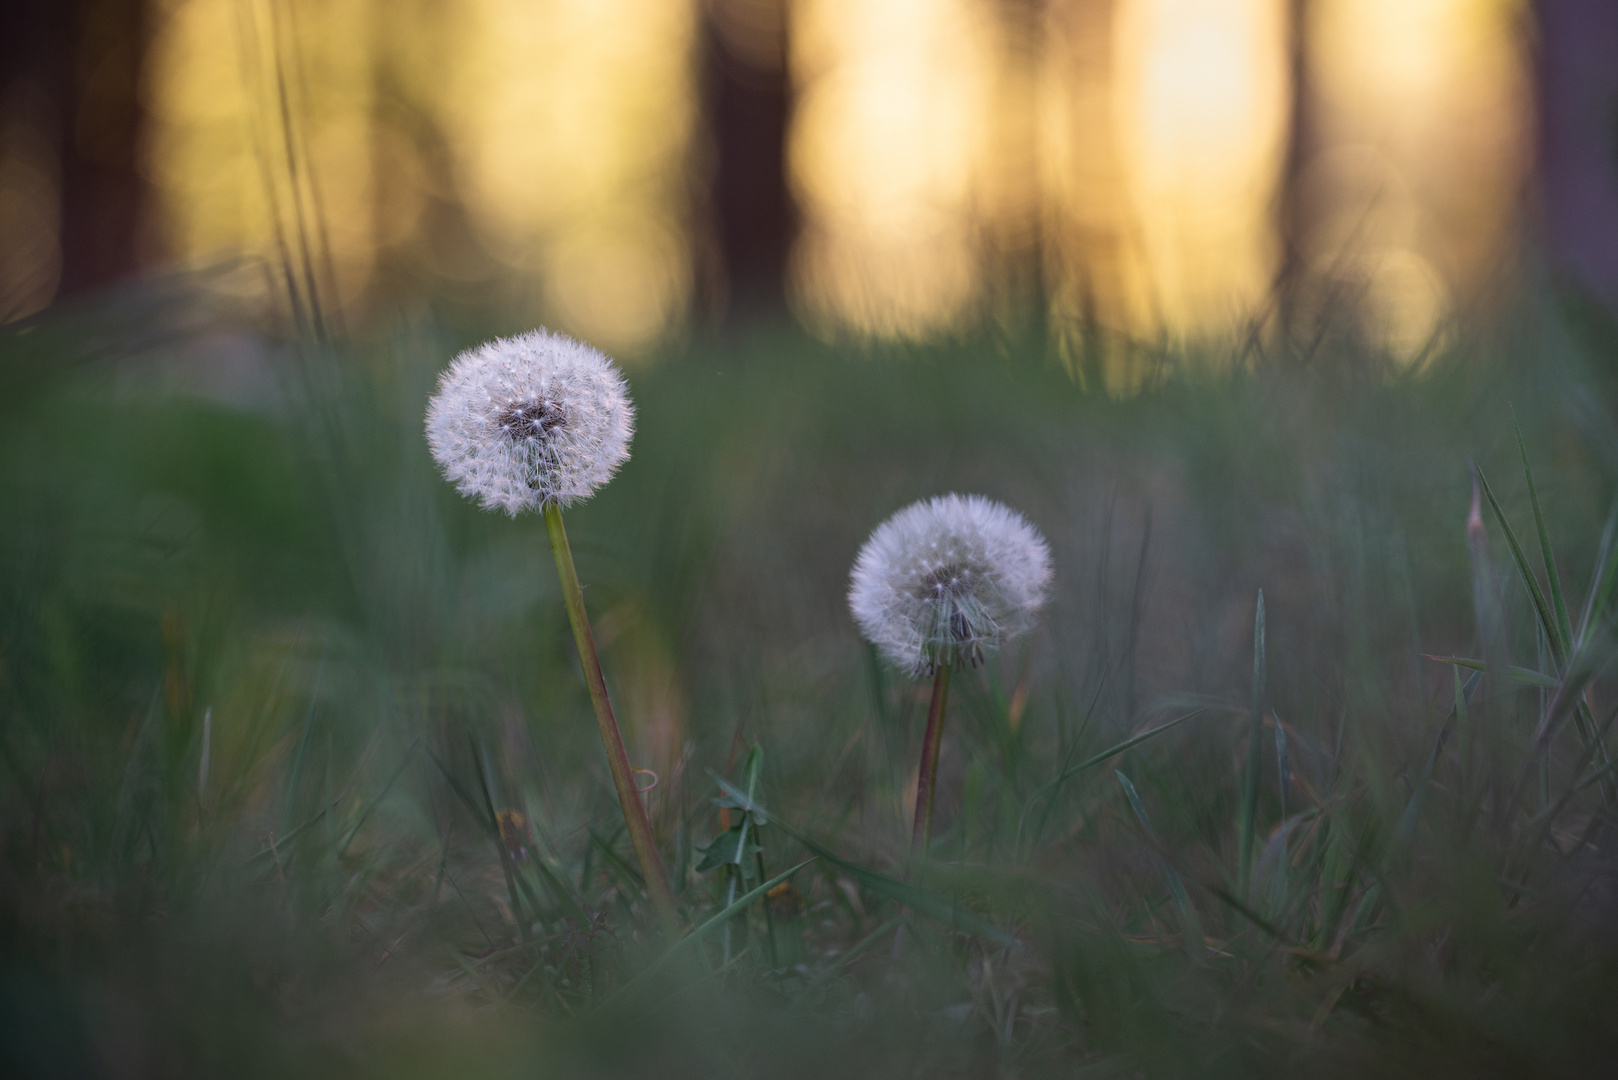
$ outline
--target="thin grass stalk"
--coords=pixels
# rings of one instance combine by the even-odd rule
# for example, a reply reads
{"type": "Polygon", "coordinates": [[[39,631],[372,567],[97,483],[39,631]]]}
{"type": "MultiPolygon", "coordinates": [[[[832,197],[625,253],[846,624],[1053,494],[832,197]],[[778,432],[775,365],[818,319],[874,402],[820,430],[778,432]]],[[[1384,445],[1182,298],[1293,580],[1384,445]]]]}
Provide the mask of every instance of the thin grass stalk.
{"type": "MultiPolygon", "coordinates": [[[[526,944],[530,939],[530,921],[520,897],[511,861],[511,856],[499,826],[499,818],[495,808],[480,751],[472,737],[468,733],[467,742],[478,777],[488,821],[499,858],[510,901],[512,914],[522,941],[526,944]]],[[[537,908],[533,913],[534,919],[538,918],[537,908]]]]}
{"type": "Polygon", "coordinates": [[[1264,597],[1260,588],[1255,609],[1253,675],[1247,763],[1239,824],[1238,845],[1239,880],[1238,887],[1239,897],[1244,904],[1248,902],[1251,882],[1254,842],[1262,760],[1262,732],[1266,685],[1266,635],[1264,597]]]}
{"type": "Polygon", "coordinates": [[[925,852],[929,843],[943,721],[947,700],[951,668],[949,664],[939,664],[935,674],[919,769],[912,843],[913,852],[925,852]]]}
{"type": "Polygon", "coordinates": [[[621,733],[607,691],[581,589],[558,505],[549,502],[544,509],[544,517],[562,588],[563,595],[612,776],[631,839],[651,901],[665,929],[672,933],[678,929],[678,914],[669,879],[658,852],[649,819],[637,789],[621,733]]]}

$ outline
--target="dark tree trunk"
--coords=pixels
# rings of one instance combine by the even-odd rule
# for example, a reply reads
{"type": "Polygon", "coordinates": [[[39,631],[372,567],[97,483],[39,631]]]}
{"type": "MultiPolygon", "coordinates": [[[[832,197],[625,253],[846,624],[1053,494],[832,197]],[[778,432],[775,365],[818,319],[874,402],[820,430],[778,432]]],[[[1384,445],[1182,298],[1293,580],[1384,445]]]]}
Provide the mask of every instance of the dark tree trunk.
{"type": "Polygon", "coordinates": [[[1537,68],[1539,120],[1538,177],[1547,245],[1556,269],[1618,316],[1618,6],[1610,0],[1538,0],[1540,51],[1537,68]]]}
{"type": "Polygon", "coordinates": [[[1307,165],[1318,150],[1309,46],[1311,0],[1288,0],[1287,52],[1289,83],[1289,113],[1276,201],[1276,225],[1279,254],[1272,299],[1283,348],[1306,353],[1317,328],[1300,324],[1302,312],[1300,302],[1309,270],[1307,262],[1309,235],[1320,208],[1307,206],[1301,182],[1307,165]]]}
{"type": "Polygon", "coordinates": [[[712,149],[707,214],[712,230],[712,244],[698,269],[702,303],[716,322],[780,315],[786,311],[786,266],[798,224],[798,212],[790,192],[786,163],[786,141],[791,108],[785,0],[708,0],[703,6],[701,38],[702,60],[702,104],[712,149]]]}
{"type": "Polygon", "coordinates": [[[142,69],[149,37],[148,10],[144,0],[80,0],[76,8],[68,35],[62,141],[62,280],[59,295],[64,296],[112,284],[131,275],[140,265],[139,231],[149,192],[138,161],[145,117],[140,98],[142,69]]]}
{"type": "Polygon", "coordinates": [[[138,231],[148,191],[137,164],[143,115],[139,96],[141,69],[149,34],[147,8],[143,0],[12,0],[0,6],[0,98],[8,102],[33,99],[29,122],[39,126],[38,134],[54,145],[57,154],[61,263],[58,299],[107,285],[130,275],[139,264],[138,231]]]}

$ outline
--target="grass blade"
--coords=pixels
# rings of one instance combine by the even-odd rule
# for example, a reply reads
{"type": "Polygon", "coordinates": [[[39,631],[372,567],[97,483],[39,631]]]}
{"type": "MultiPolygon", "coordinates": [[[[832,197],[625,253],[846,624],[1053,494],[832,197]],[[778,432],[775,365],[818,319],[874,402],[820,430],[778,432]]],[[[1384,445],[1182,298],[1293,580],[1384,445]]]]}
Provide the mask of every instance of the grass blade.
{"type": "MultiPolygon", "coordinates": [[[[1183,941],[1187,951],[1193,958],[1200,959],[1206,954],[1206,939],[1202,926],[1181,879],[1165,857],[1159,851],[1158,861],[1175,906],[1183,941]]],[[[1123,772],[1114,771],[1146,836],[1155,846],[1156,838],[1144,806],[1134,786],[1123,772]]]]}
{"type": "MultiPolygon", "coordinates": [[[[467,740],[482,791],[488,824],[496,847],[508,892],[513,913],[522,941],[527,942],[529,938],[529,926],[519,894],[509,852],[504,839],[500,834],[499,823],[487,777],[478,747],[469,732],[467,740]]],[[[533,916],[537,919],[540,915],[536,909],[533,916]]]]}
{"type": "Polygon", "coordinates": [[[766,896],[769,891],[815,860],[811,858],[803,861],[764,882],[736,899],[720,911],[696,927],[602,1003],[601,1007],[625,999],[677,956],[688,950],[699,940],[743,911],[752,903],[766,896]]]}
{"type": "Polygon", "coordinates": [[[415,750],[421,741],[419,735],[407,749],[388,781],[362,812],[338,849],[337,858],[341,861],[357,833],[395,784],[412,758],[415,750]]]}
{"type": "Polygon", "coordinates": [[[1543,516],[1520,427],[1514,421],[1518,445],[1526,479],[1542,558],[1551,595],[1551,600],[1558,630],[1563,642],[1564,653],[1571,648],[1573,638],[1571,624],[1543,516]]]}
{"type": "Polygon", "coordinates": [[[1605,617],[1611,598],[1615,581],[1618,581],[1618,529],[1618,500],[1615,500],[1604,528],[1593,570],[1590,588],[1579,632],[1579,638],[1582,642],[1588,635],[1592,626],[1598,625],[1605,617]]]}
{"type": "Polygon", "coordinates": [[[1455,690],[1454,704],[1429,753],[1422,771],[1414,785],[1406,807],[1395,827],[1395,850],[1401,850],[1408,845],[1413,837],[1425,793],[1443,748],[1455,727],[1466,722],[1468,701],[1481,683],[1483,676],[1481,669],[1475,671],[1463,685],[1460,673],[1462,667],[1467,665],[1456,665],[1453,670],[1455,690]]]}
{"type": "Polygon", "coordinates": [[[1277,715],[1274,724],[1274,739],[1277,758],[1278,780],[1280,800],[1280,820],[1286,821],[1286,799],[1290,784],[1290,768],[1287,739],[1284,726],[1277,715]]]}
{"type": "Polygon", "coordinates": [[[1263,593],[1260,588],[1255,612],[1251,715],[1248,744],[1248,757],[1238,831],[1239,873],[1238,892],[1244,903],[1248,898],[1252,865],[1253,847],[1262,760],[1262,726],[1267,675],[1266,668],[1265,611],[1263,593]]]}
{"type": "Polygon", "coordinates": [[[1204,706],[1127,739],[1081,762],[1066,768],[1055,778],[1039,788],[1029,797],[1028,805],[1043,795],[1051,794],[1073,776],[1094,767],[1186,722],[1207,711],[1204,706]]]}
{"type": "MultiPolygon", "coordinates": [[[[769,821],[817,856],[842,871],[869,890],[970,934],[1003,946],[1019,949],[1023,946],[1016,938],[986,920],[963,908],[952,898],[907,882],[890,877],[843,858],[776,817],[768,817],[769,821]]],[[[738,788],[710,769],[710,777],[742,808],[763,819],[768,813],[738,788]]]]}
{"type": "Polygon", "coordinates": [[[1528,562],[1520,544],[1491,488],[1481,467],[1474,463],[1474,469],[1483,492],[1506,538],[1520,576],[1530,595],[1540,622],[1551,644],[1553,658],[1559,669],[1567,663],[1567,655],[1563,640],[1548,602],[1528,562]]]}
{"type": "MultiPolygon", "coordinates": [[[[1507,670],[1513,682],[1523,685],[1549,689],[1553,689],[1561,685],[1561,680],[1555,677],[1536,670],[1515,665],[1511,665],[1507,670]]],[[[1479,672],[1486,671],[1486,665],[1483,661],[1470,658],[1427,654],[1421,654],[1423,658],[1479,672]]]]}

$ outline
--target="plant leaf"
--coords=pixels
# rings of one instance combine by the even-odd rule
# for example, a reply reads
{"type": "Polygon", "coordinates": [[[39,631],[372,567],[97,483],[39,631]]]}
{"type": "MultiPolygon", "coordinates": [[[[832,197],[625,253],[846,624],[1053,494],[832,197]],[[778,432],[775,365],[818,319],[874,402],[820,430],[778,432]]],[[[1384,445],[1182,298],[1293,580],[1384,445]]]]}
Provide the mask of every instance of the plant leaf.
{"type": "MultiPolygon", "coordinates": [[[[1181,879],[1169,862],[1159,852],[1158,862],[1174,902],[1184,944],[1188,953],[1199,960],[1206,952],[1206,939],[1202,926],[1181,879]]],[[[1115,770],[1115,775],[1120,782],[1128,800],[1147,837],[1155,843],[1156,838],[1145,809],[1133,784],[1122,771],[1115,770]]]]}
{"type": "Polygon", "coordinates": [[[1565,600],[1537,493],[1521,431],[1514,418],[1514,426],[1529,493],[1542,558],[1547,576],[1557,628],[1562,640],[1565,653],[1572,648],[1573,635],[1565,600]]]}
{"type": "Polygon", "coordinates": [[[1480,484],[1492,510],[1504,533],[1517,568],[1533,602],[1537,615],[1551,645],[1553,658],[1559,668],[1566,664],[1567,656],[1557,623],[1543,592],[1527,561],[1520,544],[1491,488],[1480,466],[1473,464],[1480,484]]]}
{"type": "Polygon", "coordinates": [[[1039,797],[1053,791],[1073,776],[1096,766],[1207,711],[1209,707],[1203,706],[1132,737],[1062,771],[1057,777],[1038,788],[1028,799],[1029,804],[1039,797]]]}
{"type": "MultiPolygon", "coordinates": [[[[1561,685],[1561,680],[1553,676],[1529,668],[1513,665],[1508,668],[1509,677],[1518,684],[1546,688],[1555,688],[1561,685]]],[[[1421,654],[1424,658],[1479,672],[1486,671],[1486,666],[1483,661],[1469,658],[1426,654],[1421,654]]]]}
{"type": "Polygon", "coordinates": [[[1252,867],[1253,848],[1262,761],[1262,725],[1267,676],[1266,668],[1265,611],[1263,593],[1260,588],[1255,611],[1251,713],[1248,744],[1248,757],[1238,829],[1239,894],[1243,901],[1247,900],[1252,867]]]}
{"type": "MultiPolygon", "coordinates": [[[[972,912],[965,910],[952,898],[887,876],[845,859],[809,838],[803,832],[775,818],[774,824],[820,858],[840,869],[866,888],[956,928],[997,944],[1021,950],[1022,946],[1016,938],[972,912]]],[[[710,775],[726,794],[751,813],[760,814],[764,812],[751,798],[710,769],[710,775]]]]}

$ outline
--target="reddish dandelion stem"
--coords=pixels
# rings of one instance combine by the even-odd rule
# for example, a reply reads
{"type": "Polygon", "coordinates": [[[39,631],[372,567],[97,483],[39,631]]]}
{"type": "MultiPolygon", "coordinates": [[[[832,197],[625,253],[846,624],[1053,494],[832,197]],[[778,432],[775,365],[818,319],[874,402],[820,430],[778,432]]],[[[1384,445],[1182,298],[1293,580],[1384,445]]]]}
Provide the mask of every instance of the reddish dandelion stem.
{"type": "Polygon", "coordinates": [[[948,691],[951,667],[946,664],[939,664],[935,674],[918,776],[912,844],[913,852],[924,852],[929,842],[943,723],[948,691]]]}

